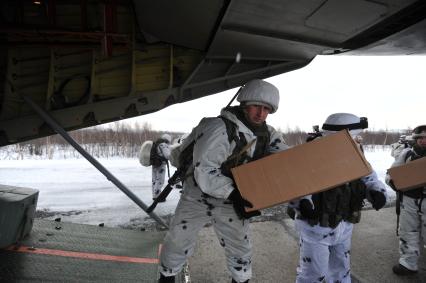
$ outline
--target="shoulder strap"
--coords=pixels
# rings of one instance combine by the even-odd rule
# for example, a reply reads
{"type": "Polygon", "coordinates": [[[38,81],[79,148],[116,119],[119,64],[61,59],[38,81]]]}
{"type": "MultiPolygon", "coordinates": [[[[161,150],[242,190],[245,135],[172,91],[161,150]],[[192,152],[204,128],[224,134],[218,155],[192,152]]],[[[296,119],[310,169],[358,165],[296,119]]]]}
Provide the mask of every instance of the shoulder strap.
{"type": "Polygon", "coordinates": [[[150,155],[150,159],[152,164],[155,165],[160,165],[163,161],[167,161],[167,160],[164,156],[160,156],[158,153],[158,147],[161,143],[168,142],[164,139],[157,139],[152,145],[150,155]]]}
{"type": "MultiPolygon", "coordinates": [[[[237,135],[237,126],[235,123],[223,116],[219,116],[223,121],[225,123],[227,135],[228,137],[228,141],[230,144],[233,140],[236,144],[236,146],[234,150],[233,155],[236,154],[240,154],[248,149],[247,145],[247,141],[243,133],[238,133],[237,135]]],[[[250,146],[254,143],[253,142],[249,144],[251,145],[250,146]]]]}
{"type": "Polygon", "coordinates": [[[236,124],[223,116],[219,116],[219,118],[221,118],[225,125],[227,134],[228,136],[228,141],[230,144],[233,140],[234,141],[238,144],[239,140],[239,138],[236,132],[237,126],[236,124]]]}
{"type": "Polygon", "coordinates": [[[157,152],[157,148],[159,143],[158,144],[158,140],[156,141],[154,141],[151,148],[150,155],[150,159],[151,159],[155,158],[158,154],[157,152]]]}
{"type": "Polygon", "coordinates": [[[413,149],[409,150],[406,154],[404,158],[405,163],[407,163],[407,162],[410,157],[410,161],[413,161],[416,155],[414,151],[412,150],[413,149]]]}

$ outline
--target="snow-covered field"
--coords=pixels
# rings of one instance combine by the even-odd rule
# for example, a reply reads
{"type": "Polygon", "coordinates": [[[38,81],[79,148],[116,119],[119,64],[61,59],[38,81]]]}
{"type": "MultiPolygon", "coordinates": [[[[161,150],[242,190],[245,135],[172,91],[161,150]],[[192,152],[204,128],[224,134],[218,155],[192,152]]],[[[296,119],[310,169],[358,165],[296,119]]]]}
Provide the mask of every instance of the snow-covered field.
{"type": "MultiPolygon", "coordinates": [[[[15,160],[0,160],[0,184],[33,188],[39,190],[39,196],[37,209],[49,212],[60,212],[50,218],[61,217],[65,221],[77,223],[96,224],[103,223],[107,226],[113,227],[117,226],[136,227],[145,222],[153,222],[142,209],[135,204],[85,159],[65,159],[37,160],[33,159],[15,160]]],[[[132,159],[114,158],[97,160],[144,202],[148,205],[152,203],[151,184],[151,168],[141,166],[136,158],[132,159]]],[[[378,174],[379,178],[383,181],[386,171],[394,161],[390,154],[390,148],[377,147],[366,150],[366,157],[378,174]]],[[[178,190],[173,190],[165,203],[160,203],[154,211],[160,216],[165,216],[173,213],[180,194],[178,190]]],[[[389,196],[394,197],[393,191],[389,189],[389,196]]],[[[174,169],[169,173],[173,174],[174,169]]]]}

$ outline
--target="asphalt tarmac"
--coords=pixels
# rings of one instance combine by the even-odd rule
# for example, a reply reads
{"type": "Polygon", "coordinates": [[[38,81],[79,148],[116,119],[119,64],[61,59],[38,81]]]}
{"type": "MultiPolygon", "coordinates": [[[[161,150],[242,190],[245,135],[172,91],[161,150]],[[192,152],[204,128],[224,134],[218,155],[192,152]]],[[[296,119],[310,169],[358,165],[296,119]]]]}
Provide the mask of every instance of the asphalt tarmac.
{"type": "MultiPolygon", "coordinates": [[[[363,211],[361,222],[355,225],[352,241],[351,260],[352,282],[372,283],[383,282],[426,282],[426,248],[423,248],[419,264],[419,271],[415,276],[401,277],[392,273],[392,266],[398,262],[398,240],[396,234],[396,220],[395,207],[388,207],[379,211],[371,210],[363,211]]],[[[249,282],[275,282],[279,283],[295,282],[296,270],[299,255],[298,246],[298,239],[293,220],[286,218],[269,221],[251,223],[254,250],[253,259],[253,278],[249,282]]],[[[200,233],[195,252],[189,261],[189,275],[192,283],[212,283],[231,282],[231,278],[226,269],[225,258],[221,247],[212,228],[208,227],[203,229],[200,233]]]]}

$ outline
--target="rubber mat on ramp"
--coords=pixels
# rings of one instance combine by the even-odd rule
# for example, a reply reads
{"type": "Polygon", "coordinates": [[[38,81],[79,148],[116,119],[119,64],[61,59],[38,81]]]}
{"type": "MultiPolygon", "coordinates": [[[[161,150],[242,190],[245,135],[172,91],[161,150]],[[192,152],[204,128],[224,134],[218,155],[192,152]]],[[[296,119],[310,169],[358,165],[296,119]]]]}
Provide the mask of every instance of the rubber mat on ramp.
{"type": "Polygon", "coordinates": [[[111,281],[155,282],[158,275],[158,257],[161,243],[166,232],[156,232],[138,231],[79,224],[67,223],[36,219],[31,232],[18,246],[12,246],[0,251],[0,282],[30,281],[57,282],[113,282],[111,281]]]}

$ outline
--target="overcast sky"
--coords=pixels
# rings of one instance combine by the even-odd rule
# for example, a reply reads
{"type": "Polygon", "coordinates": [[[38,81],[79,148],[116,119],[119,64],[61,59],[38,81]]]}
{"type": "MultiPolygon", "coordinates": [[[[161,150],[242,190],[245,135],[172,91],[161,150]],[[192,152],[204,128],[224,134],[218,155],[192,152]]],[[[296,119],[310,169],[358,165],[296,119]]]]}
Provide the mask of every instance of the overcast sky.
{"type": "MultiPolygon", "coordinates": [[[[386,129],[411,129],[420,124],[426,124],[426,56],[394,56],[390,57],[362,56],[318,56],[307,66],[301,69],[270,78],[266,80],[276,85],[280,91],[280,103],[278,111],[268,117],[268,123],[282,130],[299,128],[304,131],[310,131],[313,125],[322,125],[328,115],[337,112],[347,112],[367,117],[371,130],[386,129]]],[[[174,105],[152,114],[126,120],[130,122],[149,123],[154,130],[181,132],[189,132],[198,122],[202,117],[217,116],[221,108],[225,106],[238,89],[233,89],[224,92],[181,104],[174,105]]]]}

